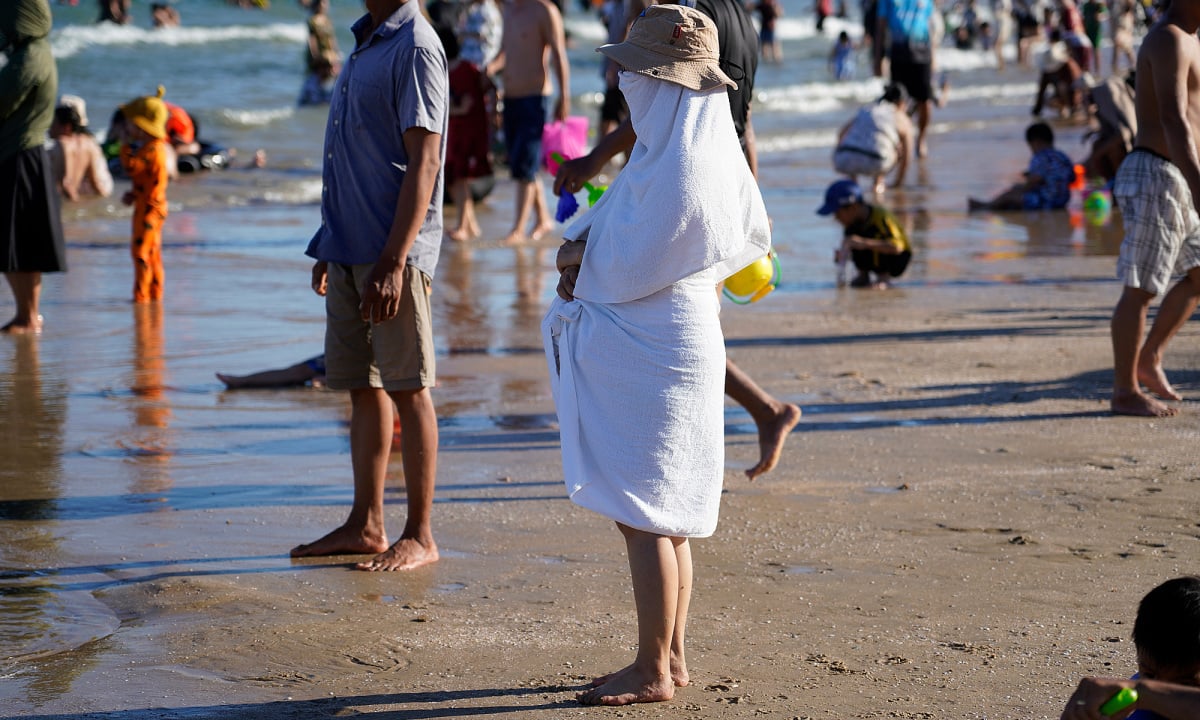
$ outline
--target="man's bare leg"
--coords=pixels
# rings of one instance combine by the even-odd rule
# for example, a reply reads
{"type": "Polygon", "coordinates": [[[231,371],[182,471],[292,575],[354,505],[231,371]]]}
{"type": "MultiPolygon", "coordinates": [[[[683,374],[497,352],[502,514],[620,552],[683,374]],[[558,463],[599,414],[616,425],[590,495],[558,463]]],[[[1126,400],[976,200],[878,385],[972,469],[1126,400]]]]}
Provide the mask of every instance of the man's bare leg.
{"type": "Polygon", "coordinates": [[[917,104],[917,126],[918,130],[916,146],[916,155],[919,157],[926,157],[928,153],[926,138],[926,132],[930,119],[933,100],[926,100],[917,104]]]}
{"type": "Polygon", "coordinates": [[[524,180],[518,180],[515,196],[516,210],[516,216],[513,227],[509,234],[505,237],[504,242],[511,244],[520,244],[528,237],[525,230],[529,221],[530,213],[533,208],[535,194],[539,190],[534,181],[524,180]]]}
{"type": "Polygon", "coordinates": [[[649,533],[618,524],[626,542],[638,619],[638,650],[634,663],[626,669],[612,674],[607,682],[576,695],[580,703],[590,705],[622,705],[670,700],[674,694],[674,684],[670,670],[670,659],[679,601],[680,578],[675,544],[684,540],[649,533]]]}
{"type": "Polygon", "coordinates": [[[350,391],[352,406],[350,438],[352,466],[354,482],[354,499],[349,517],[343,525],[314,542],[297,546],[291,550],[291,557],[298,557],[378,553],[389,547],[383,516],[383,492],[393,429],[392,402],[382,389],[367,388],[350,391]]]}
{"type": "MultiPolygon", "coordinates": [[[[690,597],[693,581],[692,561],[690,551],[690,544],[686,538],[674,538],[674,547],[679,578],[679,592],[670,652],[670,674],[673,684],[677,687],[686,687],[690,681],[690,676],[686,666],[685,647],[685,636],[688,610],[690,605],[690,597]]],[[[594,687],[601,686],[614,679],[635,669],[634,663],[616,672],[595,678],[590,684],[594,687]]]]}
{"type": "Polygon", "coordinates": [[[42,272],[6,272],[5,276],[13,294],[16,305],[16,313],[13,319],[0,329],[0,333],[9,334],[33,334],[40,333],[42,328],[42,318],[39,312],[39,308],[42,272]]]}
{"type": "Polygon", "coordinates": [[[779,461],[787,436],[800,420],[802,412],[798,406],[778,400],[761,389],[754,381],[727,358],[726,362],[725,393],[746,409],[754,420],[757,427],[760,450],[760,458],[758,463],[745,471],[748,478],[753,480],[773,469],[779,461]]]}
{"type": "MultiPolygon", "coordinates": [[[[401,436],[402,460],[407,498],[408,516],[403,533],[393,545],[369,561],[356,565],[356,569],[374,571],[409,570],[435,562],[440,558],[432,531],[431,516],[436,480],[438,441],[437,419],[429,388],[417,390],[390,393],[399,411],[401,425],[404,429],[401,436]]],[[[388,436],[390,441],[392,425],[389,421],[388,436]]]]}
{"type": "Polygon", "coordinates": [[[1183,399],[1169,383],[1162,368],[1162,356],[1168,343],[1183,326],[1195,311],[1200,297],[1200,266],[1193,269],[1166,294],[1138,356],[1137,369],[1137,379],[1156,395],[1167,400],[1178,401],[1183,399]]]}
{"type": "Polygon", "coordinates": [[[1177,414],[1177,410],[1142,393],[1137,378],[1137,365],[1148,307],[1154,295],[1138,288],[1125,287],[1114,310],[1111,325],[1111,331],[1114,360],[1114,382],[1110,406],[1113,414],[1149,417],[1165,417],[1177,414]]]}

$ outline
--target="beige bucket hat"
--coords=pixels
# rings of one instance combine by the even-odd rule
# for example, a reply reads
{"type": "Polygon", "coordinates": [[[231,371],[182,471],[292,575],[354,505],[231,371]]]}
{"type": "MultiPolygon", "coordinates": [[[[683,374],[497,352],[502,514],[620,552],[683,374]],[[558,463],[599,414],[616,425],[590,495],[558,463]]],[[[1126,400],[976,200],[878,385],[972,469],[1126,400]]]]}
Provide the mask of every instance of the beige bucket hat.
{"type": "Polygon", "coordinates": [[[649,6],[633,23],[624,42],[600,46],[597,50],[625,68],[643,75],[678,84],[696,91],[708,91],[724,85],[737,89],[737,84],[718,67],[718,37],[716,28],[711,19],[700,11],[684,6],[668,4],[649,6]]]}

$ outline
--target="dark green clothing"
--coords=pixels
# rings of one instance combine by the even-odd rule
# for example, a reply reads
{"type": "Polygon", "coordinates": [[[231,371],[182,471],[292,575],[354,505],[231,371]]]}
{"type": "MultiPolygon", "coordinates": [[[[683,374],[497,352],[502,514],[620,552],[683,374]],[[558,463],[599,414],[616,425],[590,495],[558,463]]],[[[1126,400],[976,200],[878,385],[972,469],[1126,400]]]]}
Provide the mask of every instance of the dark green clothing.
{"type": "Polygon", "coordinates": [[[44,142],[52,120],[57,97],[57,71],[48,38],[52,24],[49,0],[0,0],[0,34],[8,62],[0,71],[0,162],[6,161],[22,151],[37,147],[44,142]]]}

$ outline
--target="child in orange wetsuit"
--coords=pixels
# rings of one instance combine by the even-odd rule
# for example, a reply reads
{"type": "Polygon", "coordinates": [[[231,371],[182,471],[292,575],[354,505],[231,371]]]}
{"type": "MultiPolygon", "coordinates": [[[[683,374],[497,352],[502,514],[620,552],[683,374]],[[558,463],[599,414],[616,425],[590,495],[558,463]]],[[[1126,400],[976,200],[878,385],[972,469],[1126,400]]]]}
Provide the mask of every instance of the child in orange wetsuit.
{"type": "Polygon", "coordinates": [[[129,134],[121,148],[120,160],[134,187],[122,197],[123,204],[134,206],[131,248],[135,274],[133,297],[135,304],[161,300],[163,292],[164,273],[161,255],[162,245],[161,231],[168,212],[166,192],[168,181],[168,156],[166,124],[169,111],[162,99],[164,88],[159,86],[157,95],[138,98],[122,106],[121,110],[127,122],[129,134]]]}

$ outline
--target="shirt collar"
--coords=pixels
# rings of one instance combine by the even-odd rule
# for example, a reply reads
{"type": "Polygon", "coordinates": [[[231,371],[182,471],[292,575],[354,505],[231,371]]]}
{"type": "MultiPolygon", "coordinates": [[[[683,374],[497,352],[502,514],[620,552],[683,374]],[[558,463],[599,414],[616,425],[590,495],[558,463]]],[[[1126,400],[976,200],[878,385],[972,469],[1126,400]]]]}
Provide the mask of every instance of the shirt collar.
{"type": "Polygon", "coordinates": [[[356,39],[358,47],[362,47],[373,41],[376,37],[381,40],[385,40],[395,33],[400,26],[414,18],[418,4],[415,0],[410,0],[401,5],[397,10],[375,29],[371,31],[372,21],[369,13],[359,18],[352,26],[352,31],[356,39]]]}

